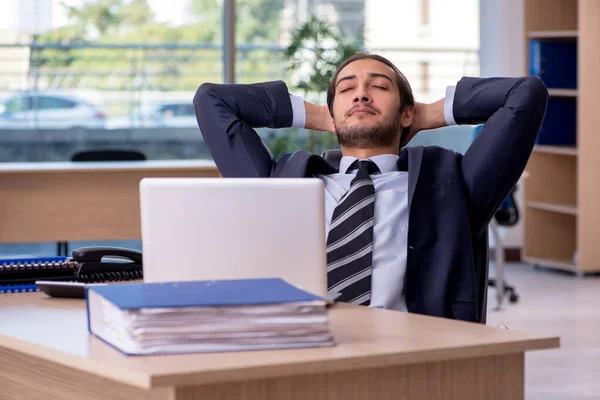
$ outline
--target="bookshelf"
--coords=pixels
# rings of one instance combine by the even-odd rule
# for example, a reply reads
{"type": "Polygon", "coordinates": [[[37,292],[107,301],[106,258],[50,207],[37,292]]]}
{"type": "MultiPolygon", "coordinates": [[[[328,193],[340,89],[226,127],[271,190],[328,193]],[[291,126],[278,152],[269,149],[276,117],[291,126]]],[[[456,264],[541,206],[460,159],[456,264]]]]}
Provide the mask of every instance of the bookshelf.
{"type": "Polygon", "coordinates": [[[548,92],[549,92],[549,96],[556,97],[577,97],[577,90],[575,89],[549,89],[548,92]]]}
{"type": "MultiPolygon", "coordinates": [[[[525,46],[525,74],[535,73],[536,69],[531,70],[533,52],[530,41],[569,42],[576,47],[576,83],[575,87],[556,87],[545,82],[549,90],[549,112],[544,122],[551,121],[555,123],[540,130],[540,141],[535,147],[526,169],[527,177],[524,187],[524,231],[523,260],[531,264],[573,272],[579,275],[592,272],[600,272],[600,131],[600,114],[598,110],[596,97],[600,89],[600,77],[596,71],[600,66],[600,54],[597,49],[600,38],[600,0],[524,0],[525,46]],[[544,142],[544,136],[553,134],[552,140],[544,142]]],[[[561,81],[561,73],[569,70],[569,60],[562,57],[562,62],[548,63],[542,66],[540,77],[544,80],[544,72],[554,82],[561,81]],[[559,72],[552,74],[555,66],[559,72]]]]}

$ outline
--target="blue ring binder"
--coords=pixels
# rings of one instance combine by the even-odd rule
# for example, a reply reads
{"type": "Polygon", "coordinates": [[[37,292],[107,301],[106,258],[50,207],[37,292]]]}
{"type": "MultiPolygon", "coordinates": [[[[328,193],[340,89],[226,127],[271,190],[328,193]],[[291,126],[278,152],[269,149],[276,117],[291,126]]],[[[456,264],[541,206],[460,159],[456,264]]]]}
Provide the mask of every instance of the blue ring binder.
{"type": "Polygon", "coordinates": [[[8,285],[0,286],[0,293],[16,293],[31,292],[35,292],[39,291],[38,287],[34,284],[29,284],[25,285],[8,285]]]}
{"type": "Polygon", "coordinates": [[[42,277],[63,277],[73,275],[77,272],[78,265],[66,256],[53,256],[51,257],[27,257],[0,259],[0,294],[32,292],[38,292],[39,288],[33,283],[38,279],[42,277]]]}

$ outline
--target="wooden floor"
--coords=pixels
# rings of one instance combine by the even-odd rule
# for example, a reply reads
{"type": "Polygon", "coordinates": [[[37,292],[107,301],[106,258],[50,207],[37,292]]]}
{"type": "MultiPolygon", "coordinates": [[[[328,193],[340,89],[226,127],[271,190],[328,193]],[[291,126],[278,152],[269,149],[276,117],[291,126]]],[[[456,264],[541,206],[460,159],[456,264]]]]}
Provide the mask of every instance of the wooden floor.
{"type": "Polygon", "coordinates": [[[600,276],[587,276],[579,279],[573,275],[545,269],[536,269],[530,265],[520,264],[508,264],[505,268],[505,278],[508,284],[513,285],[521,298],[515,305],[504,301],[501,311],[496,311],[495,290],[490,287],[488,305],[488,324],[497,326],[505,325],[509,328],[527,330],[561,337],[561,349],[533,353],[526,355],[526,400],[583,400],[600,399],[600,276]]]}

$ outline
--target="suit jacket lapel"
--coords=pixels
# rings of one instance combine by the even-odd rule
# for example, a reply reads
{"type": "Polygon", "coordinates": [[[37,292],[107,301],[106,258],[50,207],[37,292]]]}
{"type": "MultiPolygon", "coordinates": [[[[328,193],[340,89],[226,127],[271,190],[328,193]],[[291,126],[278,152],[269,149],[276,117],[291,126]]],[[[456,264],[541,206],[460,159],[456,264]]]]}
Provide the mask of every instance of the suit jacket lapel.
{"type": "Polygon", "coordinates": [[[319,173],[324,174],[330,174],[340,171],[323,158],[319,156],[306,151],[300,150],[287,155],[286,155],[284,159],[280,159],[276,168],[275,176],[284,178],[287,177],[297,178],[302,177],[312,177],[319,173]]]}
{"type": "Polygon", "coordinates": [[[422,145],[417,147],[408,147],[404,149],[408,152],[408,207],[410,211],[412,202],[412,201],[416,186],[419,176],[423,155],[423,149],[422,145]]]}
{"type": "Polygon", "coordinates": [[[306,169],[305,176],[310,177],[320,174],[326,175],[329,174],[338,173],[339,169],[335,167],[330,163],[322,157],[314,154],[312,154],[309,158],[306,169]]]}

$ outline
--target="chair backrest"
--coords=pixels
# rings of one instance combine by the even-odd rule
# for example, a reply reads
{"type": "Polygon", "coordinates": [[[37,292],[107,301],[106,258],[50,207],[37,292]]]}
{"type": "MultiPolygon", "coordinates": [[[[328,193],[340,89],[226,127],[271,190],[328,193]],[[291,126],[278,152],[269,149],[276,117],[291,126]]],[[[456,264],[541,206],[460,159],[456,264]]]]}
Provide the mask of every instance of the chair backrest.
{"type": "MultiPolygon", "coordinates": [[[[487,312],[487,298],[489,275],[489,234],[487,228],[482,235],[472,239],[473,256],[474,260],[477,285],[477,294],[479,307],[478,312],[478,322],[485,324],[487,312]]],[[[337,149],[331,149],[322,153],[322,157],[324,158],[334,166],[338,168],[342,155],[341,150],[337,149]]]]}
{"type": "Polygon", "coordinates": [[[495,213],[494,216],[499,226],[513,226],[517,224],[520,218],[519,210],[518,205],[516,202],[515,193],[517,189],[516,184],[515,186],[501,205],[495,213]]]}
{"type": "Polygon", "coordinates": [[[332,165],[337,168],[339,168],[340,162],[341,162],[342,154],[341,150],[337,149],[332,149],[324,151],[321,156],[332,165]]]}
{"type": "Polygon", "coordinates": [[[146,160],[146,156],[141,152],[130,150],[90,150],[78,152],[71,157],[71,161],[76,162],[84,162],[107,161],[142,161],[146,160]]]}

